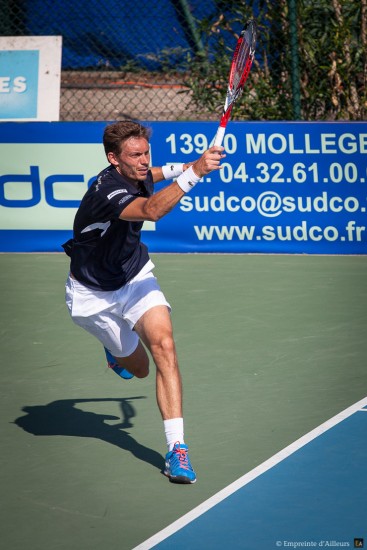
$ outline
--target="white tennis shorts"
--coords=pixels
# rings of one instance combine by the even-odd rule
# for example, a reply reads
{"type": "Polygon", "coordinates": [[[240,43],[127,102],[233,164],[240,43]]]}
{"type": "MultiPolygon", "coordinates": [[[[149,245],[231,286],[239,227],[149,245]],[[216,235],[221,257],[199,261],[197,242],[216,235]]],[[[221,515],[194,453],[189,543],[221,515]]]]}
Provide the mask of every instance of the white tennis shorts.
{"type": "Polygon", "coordinates": [[[70,314],[74,322],[96,337],[115,357],[126,357],[132,354],[138,345],[139,337],[133,329],[136,323],[147,310],[159,305],[165,305],[171,310],[170,306],[160,288],[156,278],[151,271],[147,272],[146,265],[141,272],[120,289],[113,291],[99,291],[88,288],[69,275],[66,284],[66,303],[70,314]]]}

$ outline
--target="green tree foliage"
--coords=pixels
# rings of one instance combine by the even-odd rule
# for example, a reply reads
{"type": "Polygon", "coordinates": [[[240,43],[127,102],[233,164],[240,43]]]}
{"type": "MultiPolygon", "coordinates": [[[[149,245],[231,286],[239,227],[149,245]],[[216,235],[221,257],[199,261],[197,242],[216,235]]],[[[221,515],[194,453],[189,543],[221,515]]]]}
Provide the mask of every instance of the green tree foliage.
{"type": "Polygon", "coordinates": [[[217,2],[218,11],[199,23],[205,49],[194,58],[189,60],[189,69],[185,84],[190,88],[196,108],[218,115],[222,108],[226,90],[231,56],[238,34],[244,21],[253,16],[258,20],[258,41],[254,63],[243,94],[233,112],[233,119],[270,120],[293,120],[295,111],[293,80],[296,73],[299,92],[299,106],[300,118],[304,120],[364,120],[367,112],[367,0],[300,0],[292,2],[285,0],[229,0],[217,2]],[[290,10],[293,4],[297,8],[296,21],[297,63],[292,63],[290,10]]]}

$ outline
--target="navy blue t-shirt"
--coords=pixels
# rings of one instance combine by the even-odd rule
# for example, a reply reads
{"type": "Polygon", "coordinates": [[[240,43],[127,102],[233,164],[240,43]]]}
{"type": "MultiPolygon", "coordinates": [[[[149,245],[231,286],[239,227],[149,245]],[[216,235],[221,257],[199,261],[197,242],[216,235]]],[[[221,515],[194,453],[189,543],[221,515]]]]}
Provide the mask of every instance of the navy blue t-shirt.
{"type": "Polygon", "coordinates": [[[140,240],[140,234],[143,222],[131,222],[118,219],[124,208],[138,197],[150,197],[153,193],[153,180],[150,170],[145,181],[136,186],[121,175],[111,164],[109,167],[102,171],[83,197],[74,221],[73,233],[73,239],[63,245],[65,251],[71,258],[70,270],[76,279],[88,287],[99,290],[116,290],[125,284],[136,275],[149,260],[147,247],[140,240]]]}

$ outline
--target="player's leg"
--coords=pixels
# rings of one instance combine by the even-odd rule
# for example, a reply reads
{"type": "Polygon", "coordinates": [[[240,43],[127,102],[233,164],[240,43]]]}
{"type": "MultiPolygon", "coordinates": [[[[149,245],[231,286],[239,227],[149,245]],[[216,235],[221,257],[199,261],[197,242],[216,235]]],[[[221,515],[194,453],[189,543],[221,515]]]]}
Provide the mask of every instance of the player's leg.
{"type": "Polygon", "coordinates": [[[86,319],[73,319],[98,339],[104,347],[108,366],[121,377],[128,380],[134,376],[138,378],[144,378],[148,376],[149,372],[149,357],[136,332],[131,330],[130,325],[122,318],[110,312],[103,311],[96,314],[92,315],[86,319]]]}
{"type": "Polygon", "coordinates": [[[124,357],[119,357],[117,353],[112,354],[105,346],[105,350],[108,366],[123,378],[128,379],[135,375],[138,378],[144,378],[148,376],[149,372],[149,358],[145,349],[139,339],[136,349],[129,355],[124,357]]]}
{"type": "Polygon", "coordinates": [[[154,360],[156,367],[156,385],[157,401],[164,423],[168,449],[164,473],[169,477],[170,481],[178,483],[192,483],[196,482],[196,475],[189,460],[188,448],[184,441],[184,434],[182,408],[182,383],[178,363],[169,310],[166,306],[160,305],[152,308],[145,312],[135,325],[135,330],[149,350],[154,360]]]}
{"type": "Polygon", "coordinates": [[[147,311],[138,321],[135,326],[135,330],[149,350],[157,367],[156,377],[157,385],[157,401],[163,420],[182,417],[182,386],[173,336],[171,318],[168,310],[166,306],[155,306],[147,311]]]}

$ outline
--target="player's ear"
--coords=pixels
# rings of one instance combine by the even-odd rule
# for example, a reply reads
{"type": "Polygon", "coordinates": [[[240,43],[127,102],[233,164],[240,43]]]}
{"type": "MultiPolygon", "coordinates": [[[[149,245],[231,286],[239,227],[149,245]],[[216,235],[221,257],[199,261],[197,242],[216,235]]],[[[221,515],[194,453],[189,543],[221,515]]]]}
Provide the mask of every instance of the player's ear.
{"type": "Polygon", "coordinates": [[[118,166],[118,162],[114,153],[113,152],[109,152],[107,155],[107,158],[111,165],[118,166]]]}

